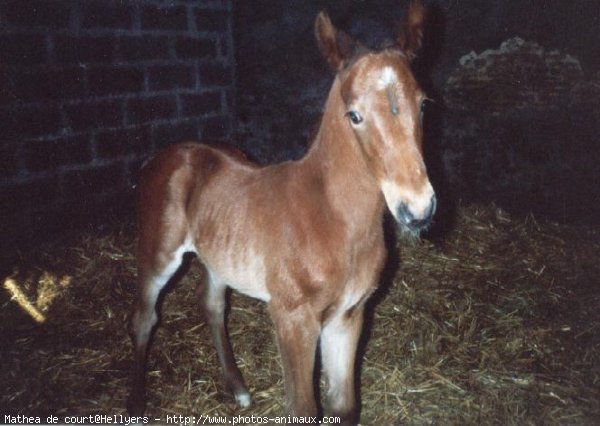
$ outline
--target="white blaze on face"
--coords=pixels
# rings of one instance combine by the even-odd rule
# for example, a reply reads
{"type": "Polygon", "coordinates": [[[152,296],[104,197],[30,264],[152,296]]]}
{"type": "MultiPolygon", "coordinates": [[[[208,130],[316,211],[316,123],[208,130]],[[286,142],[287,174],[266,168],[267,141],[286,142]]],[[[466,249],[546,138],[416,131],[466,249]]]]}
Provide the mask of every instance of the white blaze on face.
{"type": "MultiPolygon", "coordinates": [[[[376,86],[379,91],[383,91],[387,102],[390,114],[381,117],[381,120],[399,120],[399,123],[404,130],[404,134],[408,138],[414,137],[414,119],[412,114],[407,111],[402,111],[401,106],[408,104],[401,82],[395,70],[389,66],[385,66],[382,70],[376,86]],[[397,112],[392,114],[392,108],[396,108],[397,112]]],[[[389,144],[393,144],[394,141],[386,139],[389,144]]]]}
{"type": "Polygon", "coordinates": [[[424,186],[417,191],[403,188],[395,182],[385,179],[381,183],[381,188],[388,208],[397,221],[401,220],[397,215],[400,204],[404,203],[414,218],[419,219],[424,218],[426,213],[429,209],[434,192],[431,185],[428,180],[424,186]]]}
{"type": "Polygon", "coordinates": [[[389,86],[397,83],[399,80],[397,75],[393,68],[387,66],[383,68],[383,69],[379,79],[377,83],[377,88],[380,90],[385,90],[389,86]]]}

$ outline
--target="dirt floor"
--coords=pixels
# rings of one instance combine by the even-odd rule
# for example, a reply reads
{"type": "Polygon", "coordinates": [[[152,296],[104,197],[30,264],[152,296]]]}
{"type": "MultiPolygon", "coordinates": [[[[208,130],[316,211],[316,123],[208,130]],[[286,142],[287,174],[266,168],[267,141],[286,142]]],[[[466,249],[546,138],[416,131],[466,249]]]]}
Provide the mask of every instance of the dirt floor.
{"type": "MultiPolygon", "coordinates": [[[[369,305],[370,317],[361,345],[360,375],[361,425],[480,424],[598,424],[600,412],[600,230],[538,221],[533,217],[513,217],[493,206],[472,205],[459,208],[453,227],[445,236],[414,245],[396,244],[382,289],[369,305]]],[[[5,287],[0,292],[0,415],[54,416],[125,413],[125,403],[130,383],[131,345],[125,330],[135,283],[133,225],[118,230],[64,235],[61,239],[20,256],[9,276],[0,278],[5,287]]],[[[149,358],[147,415],[165,420],[166,415],[274,416],[283,414],[283,388],[280,361],[275,344],[273,329],[263,304],[232,293],[228,327],[238,362],[253,396],[253,405],[247,409],[238,409],[224,387],[208,329],[197,306],[195,290],[203,271],[194,261],[188,273],[165,297],[161,321],[149,358]]]]}

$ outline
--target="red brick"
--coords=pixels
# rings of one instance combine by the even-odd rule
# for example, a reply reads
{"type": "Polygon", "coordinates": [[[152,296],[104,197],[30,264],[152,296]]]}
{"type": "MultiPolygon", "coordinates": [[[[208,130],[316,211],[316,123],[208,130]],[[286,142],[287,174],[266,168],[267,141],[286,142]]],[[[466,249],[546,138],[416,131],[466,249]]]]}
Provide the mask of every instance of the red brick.
{"type": "Polygon", "coordinates": [[[149,122],[157,120],[174,118],[177,113],[177,106],[175,98],[171,96],[155,96],[153,97],[134,99],[130,100],[127,104],[127,121],[131,124],[149,122]]]}
{"type": "Polygon", "coordinates": [[[12,26],[29,28],[36,27],[41,27],[55,29],[60,29],[67,28],[69,24],[70,14],[70,2],[60,2],[44,0],[29,0],[25,1],[19,0],[4,1],[4,15],[6,22],[12,26]]]}
{"type": "Polygon", "coordinates": [[[106,68],[99,68],[93,69],[88,72],[88,77],[89,91],[92,96],[99,96],[113,94],[122,94],[142,91],[144,87],[144,72],[140,69],[128,67],[108,67],[106,68]]]}
{"type": "Polygon", "coordinates": [[[103,159],[111,159],[134,154],[138,154],[150,151],[150,132],[148,127],[136,127],[134,128],[113,130],[113,131],[102,132],[96,135],[96,153],[103,159]]]}
{"type": "Polygon", "coordinates": [[[95,129],[107,127],[115,127],[123,124],[123,101],[118,99],[98,102],[86,102],[82,104],[70,105],[65,107],[68,122],[71,128],[76,131],[95,129]]]}
{"type": "Polygon", "coordinates": [[[199,39],[187,37],[179,37],[176,41],[175,48],[177,57],[183,59],[194,59],[212,57],[216,57],[217,51],[215,41],[208,39],[199,39]]]}
{"type": "Polygon", "coordinates": [[[8,64],[19,65],[30,65],[43,64],[47,62],[48,58],[46,46],[45,37],[41,35],[0,35],[0,64],[4,65],[8,64]]]}
{"type": "Polygon", "coordinates": [[[222,110],[221,99],[221,95],[220,91],[210,91],[199,94],[189,95],[184,95],[182,99],[183,103],[183,110],[184,116],[196,116],[210,114],[220,114],[222,110]]]}
{"type": "Polygon", "coordinates": [[[23,154],[26,168],[31,172],[53,171],[63,166],[72,165],[82,165],[91,162],[92,158],[89,138],[85,137],[75,137],[52,140],[40,141],[32,141],[24,143],[23,154]]]}
{"type": "Polygon", "coordinates": [[[126,3],[109,3],[105,1],[87,1],[85,2],[80,2],[82,9],[82,26],[85,28],[103,28],[126,29],[132,28],[133,24],[133,6],[126,3]]]}
{"type": "Polygon", "coordinates": [[[5,138],[19,138],[41,136],[57,133],[63,127],[60,112],[57,107],[31,107],[29,108],[21,108],[0,110],[0,134],[5,138]]]}
{"type": "Polygon", "coordinates": [[[86,91],[84,77],[84,72],[80,67],[69,68],[59,71],[39,71],[19,73],[15,76],[15,87],[14,94],[21,100],[29,101],[36,100],[50,100],[67,99],[81,97],[86,95],[86,91]]]}
{"type": "Polygon", "coordinates": [[[160,66],[149,68],[149,86],[150,90],[166,90],[180,88],[191,88],[195,86],[195,81],[194,70],[192,66],[180,65],[174,65],[170,66],[160,66]]]}
{"type": "Polygon", "coordinates": [[[110,64],[114,61],[115,55],[115,42],[113,37],[106,36],[98,37],[80,37],[60,36],[55,39],[55,44],[54,49],[57,60],[62,63],[91,63],[110,64]]]}
{"type": "Polygon", "coordinates": [[[195,11],[196,26],[199,31],[206,31],[219,32],[223,33],[227,31],[229,18],[229,12],[225,11],[209,10],[200,9],[195,11]]]}
{"type": "Polygon", "coordinates": [[[181,6],[165,7],[151,6],[147,6],[142,9],[141,24],[143,30],[178,30],[185,31],[188,29],[187,20],[187,12],[185,7],[181,6]]]}
{"type": "Polygon", "coordinates": [[[170,55],[169,44],[169,39],[164,36],[151,36],[146,35],[142,36],[123,36],[118,38],[117,43],[117,48],[116,57],[118,61],[128,63],[135,61],[153,60],[168,59],[170,55]]]}
{"type": "Polygon", "coordinates": [[[232,84],[232,75],[231,68],[228,66],[220,64],[213,64],[209,63],[207,64],[202,64],[199,69],[200,79],[201,85],[206,86],[228,86],[232,84]]]}

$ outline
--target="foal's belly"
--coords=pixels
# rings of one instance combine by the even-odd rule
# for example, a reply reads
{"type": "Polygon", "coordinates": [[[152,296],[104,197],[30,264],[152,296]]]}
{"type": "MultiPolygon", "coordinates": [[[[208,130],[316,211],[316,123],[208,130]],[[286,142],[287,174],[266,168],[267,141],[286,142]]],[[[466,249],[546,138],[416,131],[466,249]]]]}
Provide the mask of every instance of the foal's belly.
{"type": "Polygon", "coordinates": [[[266,284],[266,272],[264,260],[259,256],[253,253],[241,253],[232,253],[228,256],[220,256],[220,259],[213,259],[209,256],[201,256],[203,262],[209,271],[215,284],[220,285],[226,285],[245,295],[261,300],[265,302],[269,302],[271,297],[266,284]]]}

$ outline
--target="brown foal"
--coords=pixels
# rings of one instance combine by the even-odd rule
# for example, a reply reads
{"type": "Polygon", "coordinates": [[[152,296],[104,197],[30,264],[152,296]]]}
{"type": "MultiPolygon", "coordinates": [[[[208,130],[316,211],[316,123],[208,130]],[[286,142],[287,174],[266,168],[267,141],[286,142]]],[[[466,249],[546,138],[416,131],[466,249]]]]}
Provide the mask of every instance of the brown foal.
{"type": "Polygon", "coordinates": [[[354,53],[350,37],[335,29],[327,15],[321,11],[314,25],[320,51],[336,73],[327,101],[320,126],[304,159],[263,167],[257,166],[234,149],[194,143],[180,143],[161,152],[143,167],[139,187],[138,295],[130,325],[135,355],[133,390],[128,403],[131,414],[142,415],[145,404],[145,367],[149,338],[157,321],[156,302],[162,289],[180,267],[184,253],[194,252],[206,268],[208,277],[203,300],[226,383],[241,406],[250,406],[251,398],[234,359],[224,324],[225,294],[227,286],[266,302],[275,327],[278,345],[283,363],[287,414],[294,416],[317,416],[313,376],[316,352],[319,342],[323,369],[328,382],[326,412],[352,425],[356,420],[357,407],[354,379],[357,342],[362,329],[364,303],[376,287],[386,257],[382,221],[386,205],[402,229],[415,235],[429,224],[435,209],[435,197],[422,156],[421,103],[426,99],[411,72],[410,63],[421,43],[424,10],[419,2],[412,1],[404,29],[394,46],[382,50],[354,53]]]}

